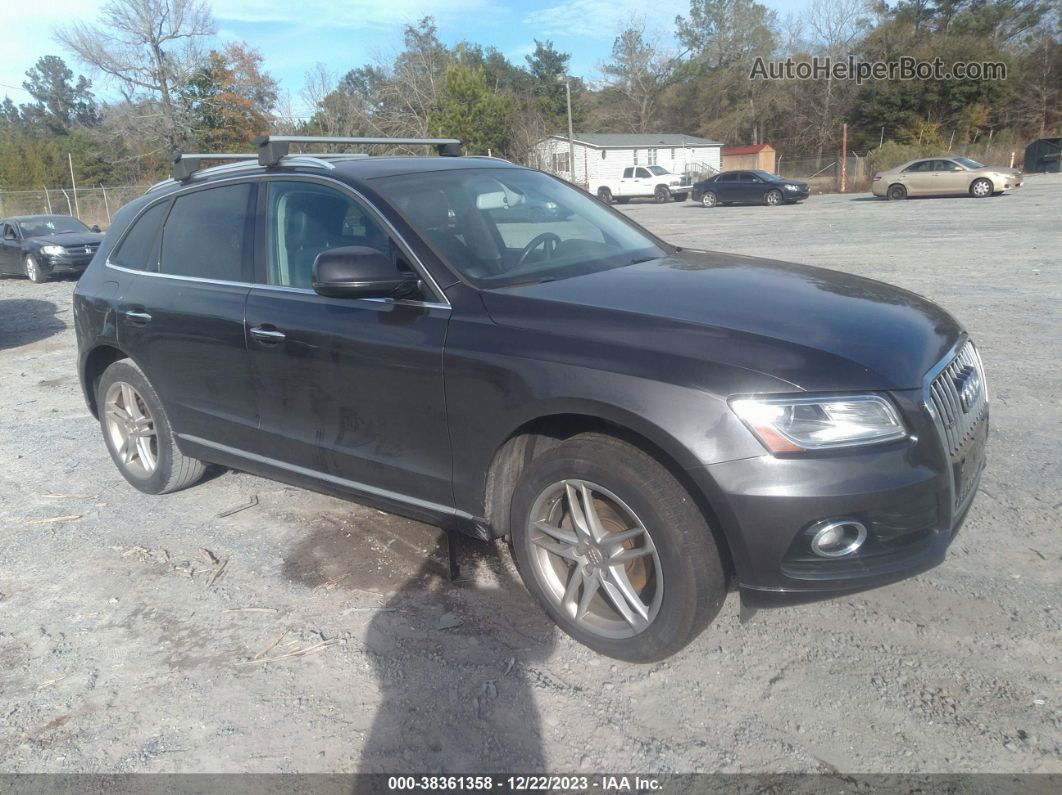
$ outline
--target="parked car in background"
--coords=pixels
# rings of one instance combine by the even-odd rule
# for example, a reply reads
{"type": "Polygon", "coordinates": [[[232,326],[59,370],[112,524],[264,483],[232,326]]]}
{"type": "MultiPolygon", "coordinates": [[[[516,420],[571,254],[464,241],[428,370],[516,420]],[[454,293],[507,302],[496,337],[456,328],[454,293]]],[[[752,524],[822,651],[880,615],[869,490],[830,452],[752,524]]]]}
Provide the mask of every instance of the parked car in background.
{"type": "Polygon", "coordinates": [[[656,165],[626,167],[621,178],[590,183],[590,192],[606,203],[614,201],[624,203],[635,197],[652,198],[659,202],[685,201],[691,188],[691,181],[689,177],[672,173],[662,166],[656,165]]]}
{"type": "Polygon", "coordinates": [[[73,292],[80,382],[116,467],[135,488],[154,495],[189,487],[214,463],[346,497],[484,539],[509,538],[524,584],[563,631],[603,654],[638,662],[660,660],[685,646],[713,620],[731,586],[750,607],[779,605],[843,595],[903,579],[940,563],[972,504],[984,464],[988,421],[987,387],[978,353],[963,327],[938,305],[897,287],[832,270],[670,245],[564,180],[520,166],[485,159],[285,155],[287,138],[269,138],[244,163],[179,173],[120,210],[103,246],[73,292]],[[563,206],[569,217],[531,223],[512,196],[563,206]]]}
{"type": "Polygon", "coordinates": [[[979,199],[1018,188],[1023,184],[1022,172],[1018,169],[988,166],[964,157],[945,157],[914,160],[890,170],[875,174],[872,184],[872,194],[894,200],[901,200],[911,196],[942,196],[969,195],[979,199]]]}
{"type": "Polygon", "coordinates": [[[58,215],[36,215],[14,217],[0,220],[0,274],[22,275],[36,283],[47,282],[52,276],[80,274],[90,262],[104,237],[97,226],[91,228],[72,216],[58,215]]]}
{"type": "Polygon", "coordinates": [[[807,199],[810,194],[810,187],[807,183],[783,178],[769,172],[757,170],[722,172],[694,184],[692,188],[692,198],[706,207],[714,207],[720,204],[762,204],[772,206],[797,202],[807,199]]]}

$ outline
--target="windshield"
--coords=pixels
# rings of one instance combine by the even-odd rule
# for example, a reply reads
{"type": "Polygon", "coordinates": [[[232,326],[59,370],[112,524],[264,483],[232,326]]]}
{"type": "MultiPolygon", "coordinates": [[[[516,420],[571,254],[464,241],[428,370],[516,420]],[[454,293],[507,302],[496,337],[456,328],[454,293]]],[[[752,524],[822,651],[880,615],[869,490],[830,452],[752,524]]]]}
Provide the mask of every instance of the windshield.
{"type": "Polygon", "coordinates": [[[952,159],[969,169],[978,169],[986,167],[983,164],[971,159],[963,157],[956,157],[952,159]]]}
{"type": "Polygon", "coordinates": [[[19,225],[23,235],[26,238],[68,233],[77,233],[90,231],[86,225],[73,217],[61,216],[51,216],[22,221],[19,225]]]}
{"type": "Polygon", "coordinates": [[[648,166],[649,171],[654,175],[658,176],[667,174],[671,173],[665,168],[657,165],[648,166]]]}
{"type": "Polygon", "coordinates": [[[610,269],[664,256],[667,252],[647,233],[580,190],[540,172],[514,168],[474,169],[411,174],[374,179],[376,187],[451,267],[477,286],[488,288],[559,279],[610,269]]]}

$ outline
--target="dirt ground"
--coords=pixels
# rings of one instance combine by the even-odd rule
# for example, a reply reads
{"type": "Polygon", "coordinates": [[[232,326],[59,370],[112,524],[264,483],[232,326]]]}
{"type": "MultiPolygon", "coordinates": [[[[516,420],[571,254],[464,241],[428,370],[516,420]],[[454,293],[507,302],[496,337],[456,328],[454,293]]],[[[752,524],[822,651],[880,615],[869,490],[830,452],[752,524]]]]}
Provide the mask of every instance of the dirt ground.
{"type": "Polygon", "coordinates": [[[943,566],[912,580],[850,598],[757,614],[742,626],[733,593],[715,624],[684,652],[664,663],[637,667],[597,656],[553,629],[522,589],[505,548],[468,541],[461,549],[462,583],[447,583],[441,534],[432,527],[240,473],[218,472],[196,488],[164,497],[143,496],[127,485],[113,466],[76,385],[69,281],[40,286],[16,279],[0,280],[0,772],[645,771],[1062,772],[1059,510],[1062,506],[1061,301],[1062,177],[1033,177],[1015,194],[985,200],[939,199],[889,203],[862,196],[816,196],[803,205],[778,208],[632,204],[623,209],[660,235],[679,244],[794,260],[852,271],[910,288],[943,304],[966,324],[982,349],[993,402],[988,472],[969,519],[943,566]]]}

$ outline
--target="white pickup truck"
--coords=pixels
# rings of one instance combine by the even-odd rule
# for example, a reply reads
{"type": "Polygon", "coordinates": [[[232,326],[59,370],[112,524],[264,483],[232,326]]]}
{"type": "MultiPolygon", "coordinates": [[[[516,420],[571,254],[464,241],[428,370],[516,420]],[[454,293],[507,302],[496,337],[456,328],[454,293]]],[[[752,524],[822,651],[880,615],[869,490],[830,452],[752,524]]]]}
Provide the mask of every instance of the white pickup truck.
{"type": "Polygon", "coordinates": [[[657,202],[676,201],[684,201],[692,187],[690,178],[669,172],[665,167],[656,165],[628,167],[624,169],[622,177],[591,182],[590,189],[600,200],[609,203],[616,201],[623,203],[634,197],[653,197],[657,202]]]}

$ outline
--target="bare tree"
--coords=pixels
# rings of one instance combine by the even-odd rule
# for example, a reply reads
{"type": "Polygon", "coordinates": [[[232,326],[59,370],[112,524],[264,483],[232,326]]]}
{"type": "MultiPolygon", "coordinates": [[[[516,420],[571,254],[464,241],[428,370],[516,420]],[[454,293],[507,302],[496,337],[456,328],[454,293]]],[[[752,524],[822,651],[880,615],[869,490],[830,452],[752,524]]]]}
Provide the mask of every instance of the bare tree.
{"type": "Polygon", "coordinates": [[[98,24],[77,23],[57,29],[56,38],[82,61],[113,80],[128,103],[145,102],[158,107],[159,123],[156,127],[163,144],[176,151],[191,137],[190,125],[179,90],[203,63],[204,55],[200,47],[202,39],[213,34],[215,29],[209,6],[204,0],[110,0],[102,7],[98,24]]]}
{"type": "Polygon", "coordinates": [[[640,133],[649,132],[657,121],[657,110],[661,93],[673,76],[676,61],[673,55],[662,50],[657,38],[647,33],[644,19],[632,18],[625,29],[615,39],[612,50],[612,60],[601,67],[611,90],[622,98],[618,115],[622,116],[621,123],[632,131],[640,133]]]}

